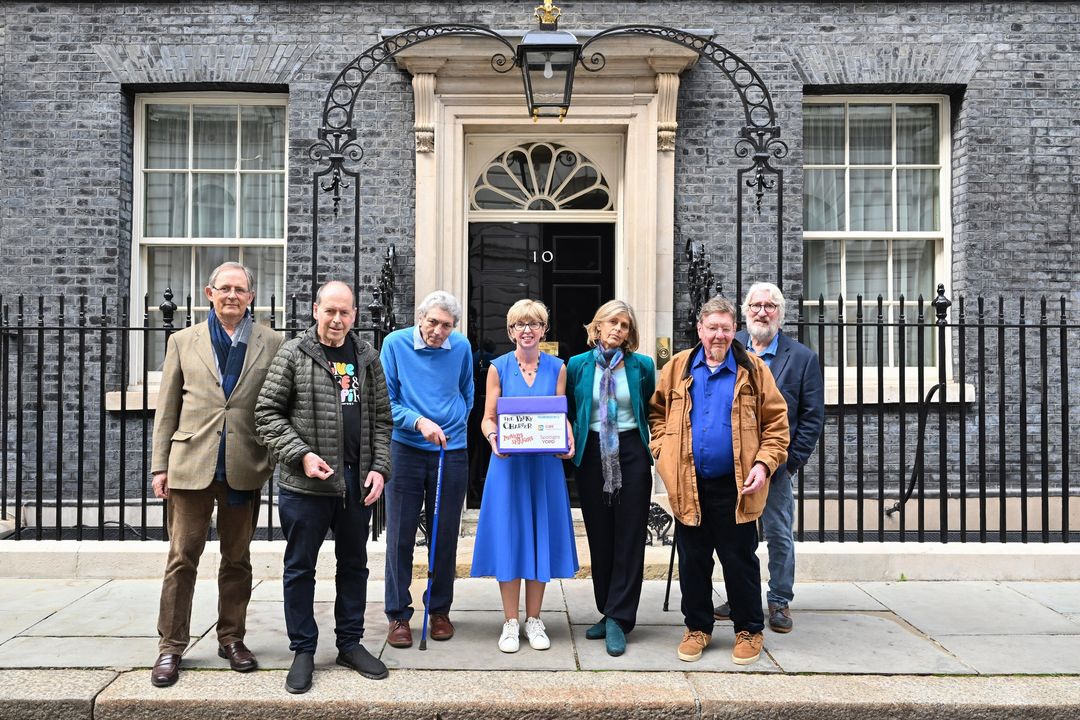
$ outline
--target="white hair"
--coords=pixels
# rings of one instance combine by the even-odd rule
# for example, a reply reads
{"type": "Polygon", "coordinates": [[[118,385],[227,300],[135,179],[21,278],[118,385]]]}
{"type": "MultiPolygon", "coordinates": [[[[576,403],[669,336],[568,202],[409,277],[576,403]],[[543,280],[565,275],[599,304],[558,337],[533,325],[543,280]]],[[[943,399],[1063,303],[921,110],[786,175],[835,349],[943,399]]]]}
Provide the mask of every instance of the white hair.
{"type": "Polygon", "coordinates": [[[781,326],[784,324],[786,301],[780,289],[775,284],[767,282],[757,282],[750,286],[741,307],[741,311],[744,318],[749,317],[750,313],[750,300],[757,293],[761,291],[768,291],[770,295],[772,302],[777,305],[777,311],[776,320],[778,325],[781,326]]]}
{"type": "Polygon", "coordinates": [[[440,308],[450,314],[453,318],[455,326],[459,324],[461,317],[461,307],[459,301],[449,292],[442,290],[436,290],[426,295],[416,309],[416,322],[419,323],[427,314],[432,308],[436,307],[440,308]]]}

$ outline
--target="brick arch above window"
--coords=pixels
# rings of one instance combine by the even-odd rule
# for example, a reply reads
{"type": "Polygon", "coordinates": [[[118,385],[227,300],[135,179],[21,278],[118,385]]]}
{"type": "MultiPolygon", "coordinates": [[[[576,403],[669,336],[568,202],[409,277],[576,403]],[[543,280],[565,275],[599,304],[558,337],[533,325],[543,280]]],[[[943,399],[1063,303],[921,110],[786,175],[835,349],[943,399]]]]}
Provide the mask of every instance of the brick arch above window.
{"type": "Polygon", "coordinates": [[[95,52],[110,70],[118,82],[124,85],[152,85],[206,83],[220,83],[258,85],[285,85],[294,79],[318,49],[317,45],[275,44],[244,45],[156,44],[93,45],[95,52]]]}
{"type": "Polygon", "coordinates": [[[916,44],[876,43],[848,43],[824,42],[820,43],[796,43],[786,48],[795,69],[805,85],[844,86],[872,84],[967,85],[980,67],[986,43],[920,43],[916,44]]]}

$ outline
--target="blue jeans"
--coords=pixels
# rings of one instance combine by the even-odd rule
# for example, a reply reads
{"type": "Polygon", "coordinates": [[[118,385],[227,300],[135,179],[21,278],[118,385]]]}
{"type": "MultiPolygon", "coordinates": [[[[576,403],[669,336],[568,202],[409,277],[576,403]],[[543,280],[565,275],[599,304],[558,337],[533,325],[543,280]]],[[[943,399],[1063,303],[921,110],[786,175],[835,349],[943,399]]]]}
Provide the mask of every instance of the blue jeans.
{"type": "MultiPolygon", "coordinates": [[[[385,491],[387,516],[385,582],[385,613],[390,620],[409,620],[413,614],[412,601],[409,586],[411,582],[414,551],[421,509],[425,508],[426,524],[430,531],[433,523],[439,456],[437,451],[422,450],[393,440],[391,449],[393,473],[385,491]]],[[[431,598],[425,598],[430,613],[448,614],[453,600],[453,587],[456,570],[457,543],[468,478],[467,450],[461,449],[445,451],[439,512],[438,536],[435,540],[436,556],[432,567],[431,598]]]]}
{"type": "Polygon", "coordinates": [[[792,600],[795,569],[795,559],[793,529],[794,501],[791,478],[786,468],[781,466],[771,479],[769,493],[764,511],[761,517],[763,533],[767,544],[768,552],[769,586],[767,597],[767,603],[786,607],[792,600]]]}
{"type": "Polygon", "coordinates": [[[368,574],[366,545],[372,509],[362,503],[366,493],[361,486],[355,466],[345,465],[346,497],[308,495],[280,489],[278,498],[281,526],[287,542],[285,551],[283,578],[284,611],[291,652],[315,652],[319,632],[314,617],[315,568],[319,550],[330,529],[334,532],[336,566],[335,630],[337,647],[342,653],[357,648],[364,633],[364,620],[368,574]]]}

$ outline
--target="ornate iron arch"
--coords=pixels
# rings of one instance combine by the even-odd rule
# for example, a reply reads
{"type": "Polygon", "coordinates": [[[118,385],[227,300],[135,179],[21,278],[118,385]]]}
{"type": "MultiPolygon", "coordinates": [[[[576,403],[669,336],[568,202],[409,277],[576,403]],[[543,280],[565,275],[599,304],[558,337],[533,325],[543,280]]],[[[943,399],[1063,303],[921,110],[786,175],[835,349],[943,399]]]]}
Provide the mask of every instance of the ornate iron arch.
{"type": "Polygon", "coordinates": [[[607,38],[626,35],[654,37],[690,49],[719,68],[732,84],[742,103],[745,121],[734,147],[736,158],[751,158],[751,166],[737,170],[736,260],[736,296],[741,299],[742,289],[743,200],[744,187],[755,190],[756,210],[760,214],[763,197],[767,190],[777,189],[777,212],[776,225],[777,269],[776,286],[783,288],[783,170],[772,166],[771,161],[787,156],[788,147],[780,138],[781,133],[770,93],[757,72],[741,58],[729,50],[701,36],[664,26],[628,25],[614,27],[600,31],[583,44],[579,60],[584,70],[598,73],[607,63],[601,52],[590,49],[593,44],[607,38]],[[753,175],[744,181],[747,174],[753,175]]]}
{"type": "Polygon", "coordinates": [[[463,24],[438,24],[408,29],[372,45],[342,69],[331,86],[324,101],[318,141],[309,146],[306,154],[315,164],[312,174],[311,294],[318,286],[319,202],[320,192],[330,193],[335,216],[339,212],[343,189],[353,188],[354,292],[360,289],[360,199],[357,167],[363,156],[363,147],[358,143],[358,131],[353,125],[353,112],[358,94],[373,74],[388,61],[407,48],[439,37],[474,36],[498,41],[508,49],[509,55],[497,53],[490,60],[495,72],[506,73],[514,68],[514,46],[506,39],[486,26],[463,24]]]}

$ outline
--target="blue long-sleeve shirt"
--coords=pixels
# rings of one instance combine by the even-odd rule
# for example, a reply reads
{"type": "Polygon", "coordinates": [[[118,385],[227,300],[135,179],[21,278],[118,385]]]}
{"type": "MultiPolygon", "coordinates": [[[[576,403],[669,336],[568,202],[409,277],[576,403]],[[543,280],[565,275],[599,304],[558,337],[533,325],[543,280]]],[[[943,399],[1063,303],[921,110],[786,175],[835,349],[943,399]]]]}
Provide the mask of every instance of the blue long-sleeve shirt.
{"type": "Polygon", "coordinates": [[[699,477],[712,478],[733,474],[735,470],[732,437],[731,417],[737,368],[732,351],[729,349],[722,364],[714,371],[710,371],[705,360],[704,348],[700,348],[691,361],[691,372],[693,379],[690,390],[692,403],[690,414],[693,454],[697,471],[699,477]]]}
{"type": "Polygon", "coordinates": [[[410,446],[426,450],[437,450],[437,446],[429,442],[414,428],[418,418],[425,417],[440,425],[448,438],[447,449],[464,449],[466,445],[466,424],[474,401],[474,384],[472,368],[472,349],[466,336],[454,330],[440,348],[430,348],[425,345],[413,326],[390,333],[384,340],[380,357],[386,379],[394,424],[393,439],[410,446]]]}

